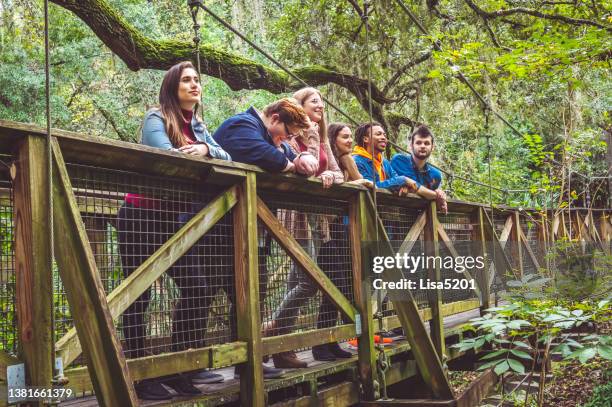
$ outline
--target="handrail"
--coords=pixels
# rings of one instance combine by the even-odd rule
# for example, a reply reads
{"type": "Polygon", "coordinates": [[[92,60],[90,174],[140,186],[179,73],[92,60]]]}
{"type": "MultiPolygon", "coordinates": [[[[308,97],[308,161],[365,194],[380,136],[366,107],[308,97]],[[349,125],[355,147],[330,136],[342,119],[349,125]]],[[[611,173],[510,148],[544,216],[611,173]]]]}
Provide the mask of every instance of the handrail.
{"type": "MultiPolygon", "coordinates": [[[[334,198],[347,199],[357,191],[366,190],[363,186],[347,183],[335,185],[328,189],[321,188],[321,180],[313,177],[308,178],[293,174],[271,174],[254,165],[209,158],[198,158],[180,153],[117,140],[57,129],[52,129],[52,135],[57,138],[66,161],[81,164],[111,168],[115,170],[136,171],[153,175],[163,175],[198,181],[205,180],[213,184],[228,185],[233,183],[232,178],[248,172],[254,172],[257,177],[258,188],[292,192],[301,192],[323,198],[334,198]]],[[[43,127],[11,121],[0,120],[0,153],[11,153],[13,146],[28,135],[46,137],[43,127]]],[[[488,204],[449,199],[449,211],[466,212],[488,204]]],[[[403,206],[424,206],[427,202],[414,193],[405,198],[400,198],[403,206]]],[[[519,208],[504,205],[495,205],[499,210],[515,210],[519,208]]],[[[389,191],[377,189],[379,196],[392,195],[389,191]]],[[[520,208],[520,210],[539,212],[534,208],[520,208]]]]}

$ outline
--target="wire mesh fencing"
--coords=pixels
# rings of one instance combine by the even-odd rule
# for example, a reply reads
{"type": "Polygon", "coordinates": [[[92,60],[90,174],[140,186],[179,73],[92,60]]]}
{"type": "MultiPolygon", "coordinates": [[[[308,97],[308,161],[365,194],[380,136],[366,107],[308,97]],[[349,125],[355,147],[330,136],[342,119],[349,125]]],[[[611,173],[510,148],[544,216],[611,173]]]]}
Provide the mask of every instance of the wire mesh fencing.
{"type": "MultiPolygon", "coordinates": [[[[183,180],[72,164],[68,164],[69,175],[102,283],[107,295],[139,267],[222,190],[183,180]]],[[[167,270],[118,318],[117,327],[126,357],[133,358],[233,341],[236,337],[235,320],[234,263],[232,215],[228,213],[175,263],[167,270]]],[[[64,335],[73,324],[72,316],[58,272],[54,276],[54,285],[56,340],[64,335]]]]}
{"type": "MultiPolygon", "coordinates": [[[[12,353],[16,353],[18,346],[18,339],[16,323],[15,288],[16,288],[15,261],[14,244],[15,246],[15,228],[13,216],[14,202],[13,188],[7,168],[3,165],[0,169],[0,351],[12,353]]],[[[9,163],[11,160],[11,156],[0,156],[1,163],[9,163]]]]}
{"type": "MultiPolygon", "coordinates": [[[[383,199],[380,199],[377,209],[390,242],[393,249],[396,253],[410,246],[410,250],[405,253],[409,256],[419,256],[423,254],[425,250],[425,244],[422,230],[417,234],[415,238],[409,237],[409,234],[417,222],[423,211],[422,209],[410,208],[399,205],[393,202],[387,202],[383,199]]],[[[384,317],[397,315],[388,296],[380,297],[378,291],[373,299],[380,303],[382,313],[384,317]]],[[[411,291],[417,305],[420,309],[427,308],[429,304],[426,290],[419,288],[411,291]]],[[[409,277],[418,280],[427,278],[425,269],[418,269],[409,277]]]]}
{"type": "Polygon", "coordinates": [[[441,235],[439,238],[440,256],[443,258],[451,257],[455,259],[454,267],[441,267],[441,281],[449,280],[452,281],[451,288],[442,290],[442,299],[443,303],[448,303],[477,298],[479,297],[474,289],[482,278],[478,269],[464,266],[464,260],[458,261],[460,258],[464,259],[477,256],[477,248],[473,235],[474,226],[471,219],[470,214],[457,212],[450,212],[447,214],[439,214],[438,219],[448,239],[446,243],[441,235]]]}
{"type": "MultiPolygon", "coordinates": [[[[260,292],[263,334],[267,336],[286,334],[292,332],[331,327],[343,323],[337,308],[327,296],[322,294],[306,271],[291,259],[284,248],[285,242],[280,242],[259,222],[259,237],[260,292]]],[[[276,216],[280,223],[347,299],[353,303],[352,261],[348,234],[348,203],[340,201],[312,203],[313,197],[288,196],[276,193],[263,193],[259,195],[276,216]]]]}

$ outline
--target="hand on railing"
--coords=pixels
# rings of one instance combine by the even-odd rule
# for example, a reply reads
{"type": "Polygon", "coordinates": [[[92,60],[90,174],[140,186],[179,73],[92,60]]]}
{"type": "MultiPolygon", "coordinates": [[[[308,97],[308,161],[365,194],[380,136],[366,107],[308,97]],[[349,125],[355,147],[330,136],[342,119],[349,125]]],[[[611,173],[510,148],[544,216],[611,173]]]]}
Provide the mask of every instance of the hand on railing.
{"type": "Polygon", "coordinates": [[[446,215],[448,212],[447,197],[445,192],[441,189],[438,189],[434,191],[436,194],[436,203],[440,211],[444,212],[446,215]]]}
{"type": "Polygon", "coordinates": [[[360,179],[359,179],[347,182],[347,183],[351,184],[360,185],[364,186],[368,188],[373,188],[374,186],[373,182],[369,180],[362,178],[360,179]]]}
{"type": "Polygon", "coordinates": [[[204,157],[208,156],[209,152],[209,150],[208,145],[204,143],[199,143],[201,144],[196,144],[186,145],[179,148],[178,147],[178,151],[179,151],[186,154],[204,157]]]}
{"type": "Polygon", "coordinates": [[[315,157],[311,154],[306,152],[301,153],[294,159],[293,163],[295,166],[295,171],[300,174],[308,176],[314,176],[318,168],[318,162],[315,157]]]}

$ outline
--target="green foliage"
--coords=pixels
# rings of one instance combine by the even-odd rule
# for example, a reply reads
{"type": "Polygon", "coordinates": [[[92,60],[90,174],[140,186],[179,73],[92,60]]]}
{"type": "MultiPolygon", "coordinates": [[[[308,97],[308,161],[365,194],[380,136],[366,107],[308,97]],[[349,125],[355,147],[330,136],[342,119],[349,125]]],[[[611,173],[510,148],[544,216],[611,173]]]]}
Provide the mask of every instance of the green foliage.
{"type": "MultiPolygon", "coordinates": [[[[564,168],[556,166],[550,172],[544,158],[552,157],[583,173],[600,173],[607,170],[600,128],[609,128],[612,91],[608,77],[609,31],[589,24],[573,24],[521,14],[488,21],[490,33],[481,20],[465,3],[446,0],[409,5],[431,34],[424,37],[394,1],[373,2],[369,19],[369,42],[361,19],[354,7],[344,0],[288,0],[280,3],[267,0],[214,2],[210,7],[289,67],[324,65],[364,78],[369,72],[373,82],[391,102],[381,107],[387,115],[392,113],[431,125],[437,137],[433,162],[454,173],[488,183],[486,134],[492,135],[491,180],[495,186],[526,191],[506,195],[493,190],[493,201],[524,206],[550,206],[563,200],[560,188],[564,168]],[[469,78],[476,88],[526,136],[520,138],[492,116],[488,130],[479,103],[464,84],[454,78],[459,71],[469,78]],[[432,51],[431,40],[442,43],[442,51],[432,51]]],[[[55,127],[134,142],[144,112],[155,104],[163,73],[143,70],[134,73],[109,51],[84,23],[67,11],[51,3],[51,38],[52,118],[55,127]]],[[[44,61],[41,3],[30,0],[0,0],[0,118],[44,125],[44,61]]],[[[111,0],[116,12],[148,38],[190,41],[194,34],[187,4],[168,0],[111,0]]],[[[213,131],[225,118],[252,105],[261,106],[279,96],[260,91],[231,91],[221,80],[203,78],[204,119],[213,131]]],[[[201,12],[200,17],[202,42],[266,64],[271,63],[201,12]]],[[[606,24],[604,2],[540,5],[540,12],[606,24]]],[[[327,97],[358,121],[368,120],[366,109],[343,86],[320,86],[327,97]]],[[[489,190],[463,182],[446,180],[445,186],[457,198],[482,201],[489,190]]],[[[516,2],[488,0],[478,2],[478,6],[487,11],[516,7],[516,2]]],[[[406,147],[409,127],[388,130],[393,140],[406,147]]],[[[348,120],[343,115],[327,108],[328,121],[348,120]]],[[[573,183],[575,199],[584,200],[582,190],[587,186],[573,183]]],[[[600,189],[597,197],[593,188],[592,201],[602,203],[605,189],[600,189]]]]}
{"type": "Polygon", "coordinates": [[[608,369],[604,374],[605,379],[606,378],[607,382],[601,385],[594,388],[592,398],[586,403],[581,406],[584,407],[608,407],[612,406],[612,370],[608,369]]]}

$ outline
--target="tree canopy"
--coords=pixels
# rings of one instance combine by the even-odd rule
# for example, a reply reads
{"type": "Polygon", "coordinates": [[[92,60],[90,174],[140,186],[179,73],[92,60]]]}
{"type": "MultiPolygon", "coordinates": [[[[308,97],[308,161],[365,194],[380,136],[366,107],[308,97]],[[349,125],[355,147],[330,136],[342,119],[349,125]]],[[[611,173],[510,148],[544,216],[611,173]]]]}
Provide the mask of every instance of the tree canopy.
{"type": "MultiPolygon", "coordinates": [[[[515,189],[547,187],[552,190],[549,203],[562,198],[566,167],[585,174],[603,174],[610,166],[605,159],[607,135],[609,141],[611,93],[609,78],[612,23],[608,1],[520,0],[432,0],[405,3],[430,34],[423,35],[395,0],[371,1],[367,36],[362,2],[351,0],[290,0],[279,2],[266,0],[210,2],[210,7],[311,85],[320,87],[327,98],[359,122],[368,119],[368,75],[372,81],[373,118],[386,124],[393,140],[406,147],[406,137],[414,123],[427,123],[436,133],[435,163],[457,174],[488,182],[486,133],[492,136],[492,174],[494,185],[515,189]],[[523,134],[521,138],[492,116],[487,127],[480,103],[457,77],[459,71],[523,134]],[[544,158],[551,156],[563,164],[549,168],[544,158]]],[[[53,126],[135,142],[142,115],[156,100],[163,71],[178,61],[194,58],[193,27],[187,3],[167,0],[52,0],[50,37],[51,43],[52,109],[53,126]]],[[[201,63],[204,82],[205,119],[213,129],[229,116],[251,105],[259,106],[303,86],[201,11],[201,63]]],[[[39,123],[44,122],[44,68],[42,10],[39,2],[31,0],[0,0],[0,118],[39,123]]],[[[591,199],[603,204],[607,187],[600,182],[582,182],[574,191],[576,198],[585,202],[584,191],[591,190],[591,199]]],[[[455,180],[452,186],[456,196],[482,200],[483,189],[455,180]]],[[[527,191],[507,197],[515,203],[542,204],[545,199],[527,191]]],[[[328,106],[329,120],[348,120],[328,106]]]]}

